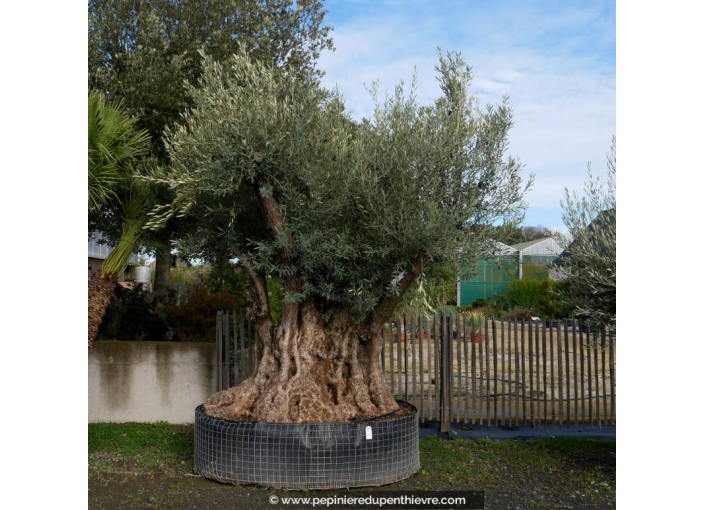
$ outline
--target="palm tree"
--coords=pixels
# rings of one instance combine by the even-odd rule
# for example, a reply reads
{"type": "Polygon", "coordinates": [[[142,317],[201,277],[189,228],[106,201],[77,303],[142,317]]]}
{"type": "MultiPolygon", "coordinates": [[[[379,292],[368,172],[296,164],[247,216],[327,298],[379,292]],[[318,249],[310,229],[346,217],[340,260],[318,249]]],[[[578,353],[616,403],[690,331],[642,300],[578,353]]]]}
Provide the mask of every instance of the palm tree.
{"type": "Polygon", "coordinates": [[[150,191],[142,181],[136,178],[135,165],[153,165],[148,158],[151,142],[147,131],[138,128],[135,119],[128,115],[120,102],[109,102],[99,92],[90,92],[88,100],[88,213],[105,213],[120,221],[121,231],[119,241],[103,263],[100,274],[89,281],[89,347],[97,331],[108,304],[114,295],[115,281],[124,270],[132,253],[142,237],[147,213],[151,205],[150,191]]]}
{"type": "Polygon", "coordinates": [[[88,206],[90,211],[119,200],[120,190],[130,183],[133,173],[132,169],[135,162],[149,153],[150,147],[150,138],[146,130],[137,129],[136,119],[129,117],[119,101],[109,104],[100,92],[90,91],[88,102],[88,206]]]}

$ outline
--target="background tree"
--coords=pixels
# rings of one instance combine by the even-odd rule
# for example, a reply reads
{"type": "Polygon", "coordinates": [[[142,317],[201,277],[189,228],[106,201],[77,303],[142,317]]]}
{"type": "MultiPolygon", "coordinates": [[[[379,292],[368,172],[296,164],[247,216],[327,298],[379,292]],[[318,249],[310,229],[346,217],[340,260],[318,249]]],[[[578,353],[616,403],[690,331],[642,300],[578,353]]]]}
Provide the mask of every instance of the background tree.
{"type": "Polygon", "coordinates": [[[89,281],[89,319],[88,338],[90,346],[95,336],[107,306],[114,294],[115,280],[124,271],[131,254],[143,235],[147,212],[153,205],[146,185],[135,177],[135,166],[149,164],[145,159],[150,150],[150,138],[146,131],[137,127],[135,119],[129,116],[120,101],[107,102],[101,93],[91,92],[88,98],[88,208],[89,218],[107,217],[111,223],[119,226],[114,248],[102,264],[100,273],[89,281]]]}
{"type": "Polygon", "coordinates": [[[564,223],[572,238],[571,242],[563,239],[564,246],[568,247],[560,262],[560,266],[566,277],[561,295],[567,305],[575,308],[577,314],[586,316],[595,321],[615,328],[616,322],[616,141],[614,137],[609,155],[607,157],[607,178],[605,182],[593,175],[590,164],[588,168],[588,178],[584,188],[584,195],[580,197],[574,192],[566,191],[565,201],[561,201],[564,223]]]}
{"type": "Polygon", "coordinates": [[[522,237],[522,241],[517,242],[525,242],[552,237],[556,235],[552,230],[543,226],[540,225],[536,226],[524,226],[521,230],[522,237]]]}
{"type": "Polygon", "coordinates": [[[472,71],[456,53],[441,57],[437,69],[442,95],[432,106],[417,105],[413,85],[408,95],[401,86],[376,106],[373,118],[356,124],[345,111],[340,95],[323,90],[314,78],[306,79],[238,54],[224,65],[206,57],[199,87],[190,87],[194,105],[166,145],[172,159],[171,174],[163,180],[175,193],[172,205],[155,209],[150,225],[156,229],[174,215],[195,215],[203,220],[201,235],[227,241],[231,256],[237,257],[249,275],[257,362],[254,374],[235,388],[214,395],[206,402],[206,412],[218,417],[276,422],[341,421],[389,412],[397,408],[380,367],[381,330],[415,279],[427,268],[448,263],[459,265],[460,253],[479,253],[489,245],[495,222],[518,223],[523,216],[523,186],[518,160],[504,157],[513,116],[506,103],[481,110],[468,90],[472,71]],[[273,326],[267,290],[268,275],[284,281],[284,308],[277,328],[273,326]]]}
{"type": "MultiPolygon", "coordinates": [[[[322,25],[325,11],[320,0],[224,0],[89,0],[89,88],[104,92],[107,97],[122,99],[126,107],[139,115],[139,125],[147,129],[153,142],[153,151],[162,166],[168,166],[168,155],[164,149],[163,131],[175,123],[190,104],[189,96],[183,86],[184,81],[196,84],[201,71],[197,53],[201,48],[216,60],[228,57],[241,46],[254,58],[288,69],[297,74],[304,75],[315,72],[315,62],[322,50],[331,49],[330,28],[322,25]]],[[[156,254],[155,293],[163,296],[168,284],[171,261],[170,250],[173,241],[184,228],[175,220],[164,225],[160,232],[151,236],[151,247],[156,254]]],[[[115,242],[119,236],[120,225],[102,221],[101,226],[106,240],[115,242]]]]}

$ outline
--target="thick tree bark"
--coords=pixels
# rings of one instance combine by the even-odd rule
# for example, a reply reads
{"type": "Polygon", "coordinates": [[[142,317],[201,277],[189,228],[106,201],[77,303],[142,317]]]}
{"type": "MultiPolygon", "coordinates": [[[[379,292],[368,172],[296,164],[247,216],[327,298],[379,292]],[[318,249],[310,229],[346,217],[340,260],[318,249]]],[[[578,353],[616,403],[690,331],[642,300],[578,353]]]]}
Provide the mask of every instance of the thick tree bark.
{"type": "Polygon", "coordinates": [[[252,376],[237,386],[215,394],[205,404],[206,412],[212,416],[235,421],[288,422],[300,423],[319,422],[342,422],[389,413],[398,407],[389,390],[380,363],[381,336],[372,332],[368,325],[353,324],[347,311],[340,312],[332,321],[326,324],[321,314],[310,300],[298,307],[298,313],[285,318],[275,332],[270,320],[259,321],[257,328],[257,365],[252,376]]]}
{"type": "Polygon", "coordinates": [[[160,302],[163,303],[167,296],[167,292],[170,281],[171,257],[170,249],[168,247],[157,249],[156,254],[155,267],[154,294],[158,297],[160,302]]]}
{"type": "Polygon", "coordinates": [[[90,348],[97,334],[98,330],[109,304],[115,296],[116,286],[115,281],[104,278],[98,273],[91,277],[88,283],[88,345],[90,348]]]}

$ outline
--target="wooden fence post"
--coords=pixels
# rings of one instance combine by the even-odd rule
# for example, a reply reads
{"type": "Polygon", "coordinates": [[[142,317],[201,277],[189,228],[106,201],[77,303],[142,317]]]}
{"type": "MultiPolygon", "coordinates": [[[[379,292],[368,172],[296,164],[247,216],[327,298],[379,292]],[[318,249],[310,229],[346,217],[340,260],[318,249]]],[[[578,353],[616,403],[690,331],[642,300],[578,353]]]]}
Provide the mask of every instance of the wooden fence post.
{"type": "Polygon", "coordinates": [[[435,390],[435,413],[437,421],[441,419],[441,414],[440,410],[442,406],[441,405],[440,393],[441,387],[440,361],[441,339],[440,332],[441,328],[439,315],[436,310],[434,317],[433,327],[434,329],[434,362],[435,384],[434,386],[435,390]]]}
{"type": "Polygon", "coordinates": [[[216,375],[216,391],[221,391],[221,384],[222,376],[221,378],[222,358],[222,329],[221,318],[222,312],[218,311],[216,315],[216,342],[215,346],[216,352],[216,359],[215,361],[216,365],[215,369],[216,375]]]}
{"type": "Polygon", "coordinates": [[[416,345],[415,338],[417,330],[414,320],[414,316],[411,316],[410,322],[411,336],[411,356],[412,364],[411,362],[412,372],[412,396],[413,404],[420,407],[417,401],[417,396],[416,389],[417,391],[416,380],[416,356],[415,349],[416,345]]]}
{"type": "Polygon", "coordinates": [[[565,371],[566,391],[565,395],[566,407],[566,421],[567,427],[571,427],[571,408],[570,401],[571,403],[570,380],[570,367],[569,363],[570,359],[569,352],[569,328],[566,319],[564,322],[564,330],[563,337],[564,335],[565,371]]]}
{"type": "Polygon", "coordinates": [[[240,375],[240,369],[241,361],[240,361],[243,356],[243,352],[239,348],[238,340],[239,340],[238,334],[238,330],[237,317],[236,311],[233,310],[233,347],[234,369],[234,384],[236,385],[244,379],[245,375],[243,371],[241,378],[240,375]]]}
{"type": "Polygon", "coordinates": [[[394,357],[393,334],[393,326],[392,319],[389,319],[388,323],[388,327],[389,351],[389,357],[391,378],[391,393],[395,398],[395,388],[394,365],[394,357]]]}
{"type": "Polygon", "coordinates": [[[465,314],[463,317],[463,326],[462,339],[464,351],[464,361],[465,386],[464,390],[465,394],[465,406],[464,419],[465,423],[469,423],[469,357],[468,353],[467,332],[467,318],[465,314]]]}
{"type": "Polygon", "coordinates": [[[612,330],[610,328],[609,333],[609,359],[610,381],[611,397],[610,420],[610,424],[614,424],[616,419],[615,413],[616,411],[616,402],[615,379],[614,345],[613,334],[612,330]]]}
{"type": "Polygon", "coordinates": [[[424,342],[423,333],[423,327],[422,314],[419,314],[418,321],[418,329],[419,333],[418,335],[419,343],[418,341],[419,349],[419,358],[420,386],[420,418],[421,422],[425,422],[424,407],[425,396],[424,385],[425,374],[424,369],[424,362],[423,355],[424,357],[423,346],[424,342]]]}
{"type": "Polygon", "coordinates": [[[456,351],[457,359],[456,363],[457,367],[457,401],[454,419],[459,422],[460,418],[462,398],[462,363],[461,344],[462,346],[460,316],[458,312],[455,316],[456,336],[451,330],[451,339],[457,339],[456,351]]]}
{"type": "Polygon", "coordinates": [[[492,316],[492,341],[493,363],[493,406],[494,406],[493,410],[494,426],[498,426],[498,374],[497,345],[497,333],[495,320],[492,316]]]}
{"type": "Polygon", "coordinates": [[[408,401],[408,360],[407,343],[408,335],[407,320],[405,314],[403,317],[403,345],[404,361],[403,365],[404,371],[403,370],[404,380],[404,400],[408,401]]]}
{"type": "MultiPolygon", "coordinates": [[[[396,316],[397,340],[397,390],[400,395],[403,391],[402,388],[401,378],[402,370],[402,365],[401,336],[401,322],[398,316],[396,316]]],[[[403,333],[405,336],[405,329],[403,333]]]]}
{"type": "Polygon", "coordinates": [[[522,410],[523,426],[527,426],[526,398],[526,382],[525,378],[526,374],[526,365],[525,342],[525,323],[524,319],[521,319],[521,336],[520,340],[521,344],[521,350],[520,354],[521,360],[521,386],[522,406],[522,410]]]}
{"type": "Polygon", "coordinates": [[[452,411],[451,406],[452,384],[452,353],[449,328],[449,317],[442,317],[442,323],[441,328],[442,332],[441,341],[441,413],[440,433],[447,433],[451,431],[451,415],[452,411]]]}
{"type": "Polygon", "coordinates": [[[225,319],[224,351],[224,360],[223,383],[223,389],[228,389],[230,386],[230,336],[229,315],[229,311],[226,311],[225,315],[225,319]]]}
{"type": "MultiPolygon", "coordinates": [[[[470,331],[471,353],[471,370],[472,374],[471,379],[471,398],[472,416],[471,423],[476,424],[476,343],[474,340],[476,335],[478,334],[476,328],[476,319],[472,314],[470,317],[470,331]]],[[[481,400],[480,405],[481,407],[481,400]]]]}

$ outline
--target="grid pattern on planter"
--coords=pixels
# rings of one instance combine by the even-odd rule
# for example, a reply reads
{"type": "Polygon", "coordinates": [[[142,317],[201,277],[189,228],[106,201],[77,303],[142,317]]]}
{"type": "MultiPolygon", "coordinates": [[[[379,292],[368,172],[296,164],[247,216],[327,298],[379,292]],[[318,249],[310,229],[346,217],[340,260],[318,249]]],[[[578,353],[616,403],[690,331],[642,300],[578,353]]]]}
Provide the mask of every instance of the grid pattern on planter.
{"type": "Polygon", "coordinates": [[[230,422],[207,416],[200,405],[196,410],[195,431],[195,472],[205,477],[228,483],[254,484],[283,489],[323,489],[382,485],[395,482],[408,477],[419,469],[418,430],[418,413],[392,420],[351,423],[311,423],[307,424],[230,422]]]}

